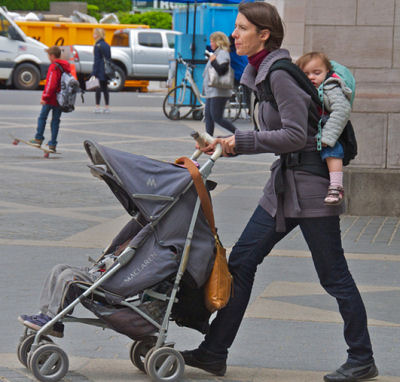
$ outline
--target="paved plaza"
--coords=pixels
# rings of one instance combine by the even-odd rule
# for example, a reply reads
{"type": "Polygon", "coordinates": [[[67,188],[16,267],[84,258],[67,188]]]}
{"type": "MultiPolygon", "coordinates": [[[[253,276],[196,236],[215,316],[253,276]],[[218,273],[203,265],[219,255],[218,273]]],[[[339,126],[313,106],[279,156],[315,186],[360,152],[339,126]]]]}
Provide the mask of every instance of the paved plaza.
{"type": "MultiPolygon", "coordinates": [[[[38,295],[44,278],[52,266],[59,263],[88,266],[87,256],[97,257],[130,218],[105,183],[91,176],[87,167],[89,160],[83,148],[83,141],[89,139],[117,149],[168,161],[184,155],[190,156],[195,148],[190,134],[193,129],[204,130],[204,123],[192,120],[172,121],[165,119],[161,108],[163,92],[142,93],[126,92],[111,95],[112,114],[94,114],[94,95],[87,92],[83,106],[78,99],[76,112],[62,115],[58,149],[61,153],[45,160],[42,151],[22,144],[14,147],[11,136],[29,140],[33,137],[40,108],[40,92],[0,90],[0,264],[3,275],[0,279],[1,299],[0,332],[0,382],[22,382],[35,380],[18,362],[15,351],[22,328],[16,318],[20,313],[32,314],[37,312],[38,295]]],[[[294,230],[273,251],[259,268],[250,305],[238,336],[230,352],[228,372],[224,379],[187,367],[184,381],[270,382],[322,382],[322,376],[345,361],[346,355],[342,324],[335,300],[328,296],[319,285],[306,244],[299,230],[294,230]]],[[[400,382],[400,219],[393,217],[366,217],[342,216],[342,233],[344,246],[351,271],[359,286],[366,305],[377,365],[381,375],[378,380],[384,382],[400,382]]],[[[219,159],[210,178],[219,184],[212,194],[216,221],[223,244],[231,248],[257,204],[274,158],[272,154],[219,159]]],[[[65,338],[56,341],[70,356],[70,370],[64,380],[73,382],[148,381],[147,376],[137,370],[129,360],[130,339],[115,332],[76,324],[66,324],[65,338]]],[[[176,349],[189,349],[198,345],[202,338],[200,333],[171,324],[169,340],[176,342],[176,349]]],[[[236,127],[243,129],[253,128],[247,120],[239,120],[236,127]]],[[[90,316],[82,307],[75,313],[90,316]]],[[[226,134],[224,130],[216,128],[216,134],[226,134]]],[[[45,136],[49,138],[48,127],[45,136]]]]}

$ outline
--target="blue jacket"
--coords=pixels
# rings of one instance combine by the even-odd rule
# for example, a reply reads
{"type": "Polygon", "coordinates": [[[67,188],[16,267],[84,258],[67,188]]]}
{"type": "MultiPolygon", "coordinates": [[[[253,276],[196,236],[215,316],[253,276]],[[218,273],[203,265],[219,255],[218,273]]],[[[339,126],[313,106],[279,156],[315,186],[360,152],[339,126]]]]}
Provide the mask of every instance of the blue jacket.
{"type": "Polygon", "coordinates": [[[104,39],[100,39],[95,43],[94,48],[94,63],[93,67],[92,74],[101,81],[106,81],[107,79],[106,74],[105,76],[104,58],[111,59],[111,52],[109,44],[105,43],[104,39]]]}

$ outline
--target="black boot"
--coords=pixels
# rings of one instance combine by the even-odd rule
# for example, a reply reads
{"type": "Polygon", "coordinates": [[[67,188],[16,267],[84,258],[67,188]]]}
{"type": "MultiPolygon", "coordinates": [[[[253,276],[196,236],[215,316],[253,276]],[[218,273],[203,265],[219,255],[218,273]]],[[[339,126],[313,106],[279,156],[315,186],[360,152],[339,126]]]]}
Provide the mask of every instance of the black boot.
{"type": "Polygon", "coordinates": [[[342,365],[339,369],[332,373],[324,376],[324,382],[354,382],[368,380],[374,378],[378,376],[378,370],[373,360],[372,362],[364,365],[357,365],[346,363],[342,365]]]}
{"type": "Polygon", "coordinates": [[[185,361],[186,365],[198,368],[218,376],[224,376],[226,372],[226,358],[221,358],[217,357],[212,353],[205,350],[199,348],[189,351],[182,351],[181,353],[185,361]]]}

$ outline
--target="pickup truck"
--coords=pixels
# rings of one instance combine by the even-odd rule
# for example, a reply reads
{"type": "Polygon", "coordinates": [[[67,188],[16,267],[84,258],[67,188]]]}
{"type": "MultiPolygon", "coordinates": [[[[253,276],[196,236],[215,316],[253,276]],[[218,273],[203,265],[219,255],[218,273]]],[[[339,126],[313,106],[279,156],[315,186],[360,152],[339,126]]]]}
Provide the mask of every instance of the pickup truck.
{"type": "Polygon", "coordinates": [[[8,16],[6,10],[0,7],[0,81],[6,84],[7,86],[12,85],[17,89],[30,90],[37,89],[41,80],[45,78],[50,62],[45,51],[47,46],[27,36],[8,16]]]}
{"type": "MultiPolygon", "coordinates": [[[[159,29],[141,29],[122,29],[114,32],[111,44],[111,56],[113,61],[117,66],[116,76],[108,82],[110,91],[118,91],[123,88],[126,79],[164,80],[168,79],[169,62],[174,59],[175,36],[182,33],[176,31],[159,29]]],[[[82,79],[90,74],[92,70],[94,57],[93,54],[93,46],[81,45],[73,45],[76,52],[75,62],[78,78],[82,79]]]]}

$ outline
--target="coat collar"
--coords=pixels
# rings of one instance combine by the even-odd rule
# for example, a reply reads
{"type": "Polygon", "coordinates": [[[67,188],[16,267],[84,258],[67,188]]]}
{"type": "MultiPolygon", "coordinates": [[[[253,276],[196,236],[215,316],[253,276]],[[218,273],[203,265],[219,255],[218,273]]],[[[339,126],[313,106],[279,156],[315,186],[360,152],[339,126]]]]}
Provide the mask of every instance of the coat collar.
{"type": "Polygon", "coordinates": [[[240,82],[253,90],[256,90],[256,86],[263,81],[266,77],[273,63],[278,60],[286,58],[287,59],[291,59],[290,55],[288,50],[284,49],[278,49],[269,53],[265,58],[261,64],[257,73],[256,69],[252,65],[248,64],[244,70],[240,82]]]}

